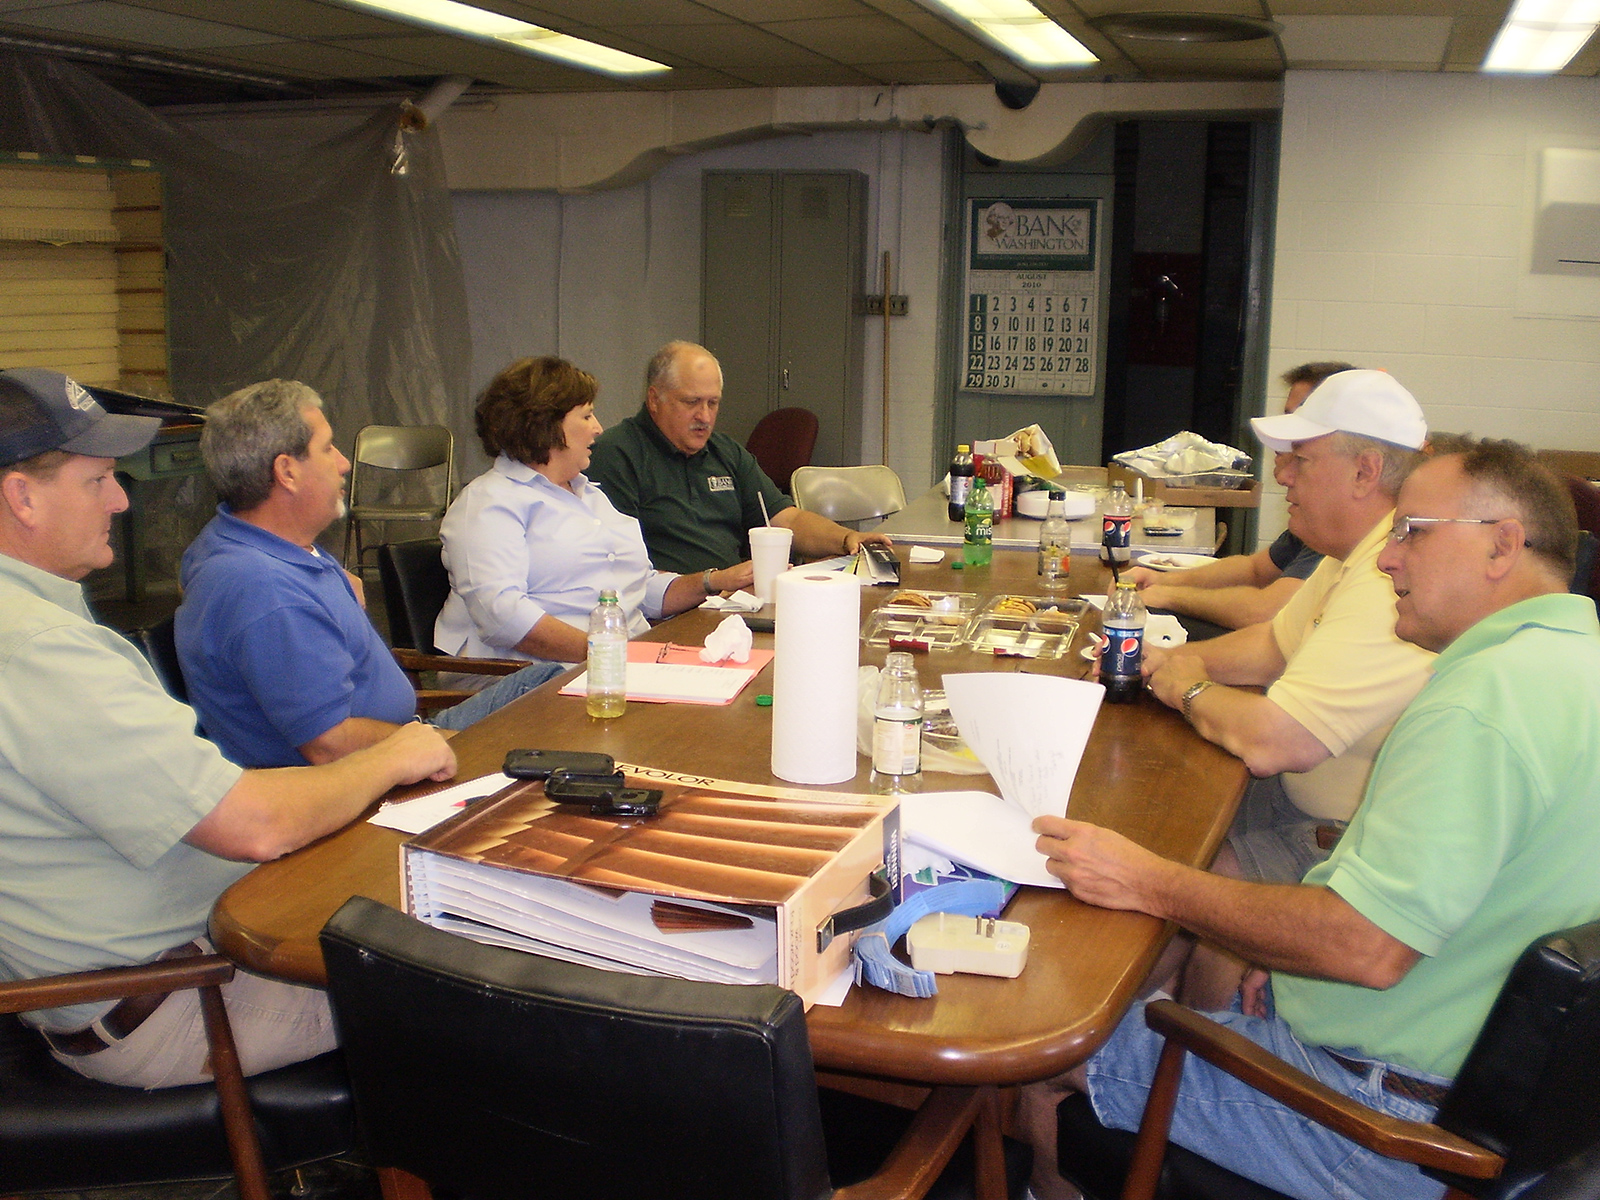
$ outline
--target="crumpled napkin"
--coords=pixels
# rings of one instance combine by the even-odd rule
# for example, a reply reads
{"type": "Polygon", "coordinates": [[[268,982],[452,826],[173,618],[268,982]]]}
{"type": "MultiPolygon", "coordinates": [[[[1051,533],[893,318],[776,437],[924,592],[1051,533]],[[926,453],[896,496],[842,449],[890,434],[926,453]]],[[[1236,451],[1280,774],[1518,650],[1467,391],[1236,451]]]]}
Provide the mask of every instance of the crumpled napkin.
{"type": "Polygon", "coordinates": [[[1185,644],[1188,638],[1187,631],[1175,615],[1158,613],[1148,615],[1145,634],[1146,643],[1160,647],[1169,647],[1185,644]]]}
{"type": "Polygon", "coordinates": [[[753,633],[739,615],[730,615],[723,620],[713,632],[706,637],[704,646],[699,653],[700,660],[707,663],[719,663],[730,659],[738,663],[748,663],[753,642],[753,633]]]}
{"type": "Polygon", "coordinates": [[[700,605],[704,610],[736,613],[747,612],[755,613],[765,606],[762,601],[752,593],[739,590],[726,597],[716,596],[709,597],[700,605]]]}

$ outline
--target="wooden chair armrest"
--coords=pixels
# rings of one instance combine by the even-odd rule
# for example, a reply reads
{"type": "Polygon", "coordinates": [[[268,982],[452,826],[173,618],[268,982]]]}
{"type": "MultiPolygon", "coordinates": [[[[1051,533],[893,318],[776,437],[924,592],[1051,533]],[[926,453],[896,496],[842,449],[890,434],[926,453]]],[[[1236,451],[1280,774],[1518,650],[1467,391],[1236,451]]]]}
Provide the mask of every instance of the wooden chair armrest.
{"type": "Polygon", "coordinates": [[[431,689],[417,688],[416,692],[417,708],[420,713],[432,713],[462,703],[477,693],[471,691],[447,689],[431,689]]]}
{"type": "Polygon", "coordinates": [[[0,983],[0,1012],[17,1013],[127,997],[218,985],[233,978],[234,965],[222,956],[214,955],[161,961],[134,967],[114,968],[27,980],[0,983]]]}
{"type": "Polygon", "coordinates": [[[1408,1121],[1383,1114],[1337,1092],[1286,1063],[1250,1040],[1169,999],[1151,1002],[1145,1009],[1148,1026],[1192,1053],[1297,1112],[1386,1157],[1475,1178],[1494,1178],[1505,1162],[1500,1155],[1429,1123],[1408,1121]]]}
{"type": "Polygon", "coordinates": [[[487,658],[475,658],[428,654],[406,648],[394,648],[392,652],[398,664],[406,671],[439,671],[500,676],[509,675],[529,665],[529,661],[487,658]]]}
{"type": "Polygon", "coordinates": [[[992,1097],[983,1088],[946,1086],[935,1088],[883,1165],[870,1179],[834,1191],[834,1200],[915,1200],[928,1192],[992,1097]]]}

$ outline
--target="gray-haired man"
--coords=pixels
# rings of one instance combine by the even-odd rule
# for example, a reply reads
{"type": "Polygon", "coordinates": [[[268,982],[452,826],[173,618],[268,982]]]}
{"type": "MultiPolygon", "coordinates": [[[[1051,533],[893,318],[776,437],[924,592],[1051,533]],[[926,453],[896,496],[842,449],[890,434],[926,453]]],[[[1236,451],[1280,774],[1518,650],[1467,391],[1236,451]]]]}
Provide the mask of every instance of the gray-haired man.
{"type": "MultiPolygon", "coordinates": [[[[383,739],[416,716],[415,692],[363,610],[355,580],[314,540],[344,513],[343,481],[350,463],[337,448],[318,393],[302,383],[274,380],[243,388],[210,407],[200,448],[221,500],[217,514],[183,556],[184,601],[177,614],[176,638],[186,684],[205,731],[235,763],[260,767],[327,762],[383,739]]],[[[560,664],[539,663],[499,680],[467,701],[434,716],[433,724],[457,731],[560,673],[560,664]]]]}

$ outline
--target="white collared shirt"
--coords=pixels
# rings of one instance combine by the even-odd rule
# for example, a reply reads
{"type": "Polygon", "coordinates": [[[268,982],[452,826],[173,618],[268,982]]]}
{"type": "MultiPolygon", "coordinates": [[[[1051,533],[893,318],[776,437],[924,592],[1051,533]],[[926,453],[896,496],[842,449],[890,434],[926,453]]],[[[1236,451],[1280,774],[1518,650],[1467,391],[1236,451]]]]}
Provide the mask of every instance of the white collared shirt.
{"type": "Polygon", "coordinates": [[[463,488],[440,526],[444,560],[453,589],[436,623],[435,642],[441,652],[471,656],[532,658],[513,649],[543,616],[549,615],[583,631],[603,589],[614,589],[628,618],[630,637],[647,631],[649,619],[659,619],[667,587],[676,576],[652,569],[638,521],[618,513],[600,490],[579,474],[568,491],[528,466],[501,455],[488,471],[463,488]]]}

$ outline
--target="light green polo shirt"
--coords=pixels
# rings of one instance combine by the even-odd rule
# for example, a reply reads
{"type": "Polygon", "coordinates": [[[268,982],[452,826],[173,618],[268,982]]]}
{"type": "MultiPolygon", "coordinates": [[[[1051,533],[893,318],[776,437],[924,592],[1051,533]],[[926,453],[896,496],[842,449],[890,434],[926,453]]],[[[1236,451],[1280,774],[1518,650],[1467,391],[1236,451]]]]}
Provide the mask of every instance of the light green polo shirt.
{"type": "MultiPolygon", "coordinates": [[[[79,585],[0,554],[0,976],[20,978],[142,963],[204,932],[214,900],[254,864],[228,861],[192,848],[180,840],[211,811],[243,773],[196,733],[193,710],[168,697],[148,663],[130,642],[92,620],[79,585]]],[[[56,1031],[82,1028],[111,1005],[95,1004],[31,1015],[29,1019],[56,1031]]]]}
{"type": "Polygon", "coordinates": [[[1433,677],[1396,724],[1374,766],[1367,796],[1329,860],[1311,869],[1304,883],[1329,887],[1386,932],[1426,956],[1396,985],[1386,991],[1274,973],[1276,1009],[1301,1040],[1445,1077],[1454,1077],[1517,957],[1535,938],[1600,917],[1600,651],[1600,621],[1589,597],[1554,593],[1524,601],[1480,621],[1437,656],[1433,677]]]}
{"type": "Polygon", "coordinates": [[[682,574],[726,567],[749,559],[748,529],[763,524],[761,501],[771,516],[793,504],[766,476],[752,454],[726,435],[713,433],[705,448],[686,456],[662,434],[644,407],[637,414],[609,428],[594,443],[587,477],[601,488],[615,509],[639,520],[654,568],[682,574]]]}

